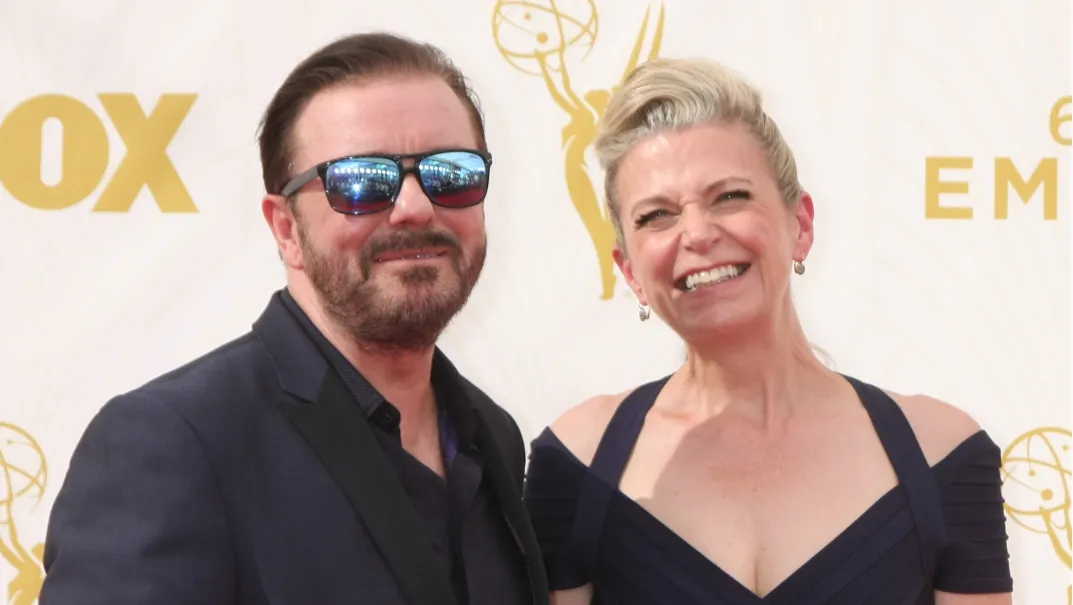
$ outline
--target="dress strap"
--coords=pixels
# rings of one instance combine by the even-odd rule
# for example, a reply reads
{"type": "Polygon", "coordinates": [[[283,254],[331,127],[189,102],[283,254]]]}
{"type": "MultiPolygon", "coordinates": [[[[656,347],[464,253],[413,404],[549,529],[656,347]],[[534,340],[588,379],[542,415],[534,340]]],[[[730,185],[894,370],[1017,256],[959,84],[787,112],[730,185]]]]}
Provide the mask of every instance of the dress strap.
{"type": "Polygon", "coordinates": [[[929,589],[936,572],[939,551],[945,540],[945,526],[943,516],[941,498],[934,476],[912,428],[900,406],[882,389],[853,378],[845,376],[856,391],[870,417],[879,438],[891,463],[903,490],[917,530],[924,585],[921,590],[929,589]]]}
{"type": "Polygon", "coordinates": [[[585,578],[593,578],[603,524],[611,499],[618,490],[619,483],[643,426],[646,416],[670,375],[659,380],[644,384],[633,391],[623,400],[613,415],[601,439],[590,465],[590,471],[582,485],[577,504],[577,511],[570,542],[578,567],[585,578]]]}

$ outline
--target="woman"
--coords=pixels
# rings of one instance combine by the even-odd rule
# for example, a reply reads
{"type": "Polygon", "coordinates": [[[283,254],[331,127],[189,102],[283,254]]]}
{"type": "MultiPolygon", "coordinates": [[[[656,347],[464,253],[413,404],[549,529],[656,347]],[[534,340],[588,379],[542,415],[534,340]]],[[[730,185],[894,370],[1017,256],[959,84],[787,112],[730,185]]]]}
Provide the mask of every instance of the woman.
{"type": "Polygon", "coordinates": [[[790,297],[791,270],[800,276],[813,241],[813,200],[801,188],[792,154],[754,88],[717,64],[702,60],[657,60],[638,68],[610,100],[595,147],[606,174],[606,196],[619,241],[614,260],[640,301],[642,321],[654,310],[687,343],[689,354],[683,366],[671,375],[620,394],[595,397],[568,411],[534,441],[525,496],[544,552],[556,604],[759,604],[996,605],[1012,603],[997,446],[965,412],[926,396],[894,394],[827,369],[812,353],[790,297]]]}

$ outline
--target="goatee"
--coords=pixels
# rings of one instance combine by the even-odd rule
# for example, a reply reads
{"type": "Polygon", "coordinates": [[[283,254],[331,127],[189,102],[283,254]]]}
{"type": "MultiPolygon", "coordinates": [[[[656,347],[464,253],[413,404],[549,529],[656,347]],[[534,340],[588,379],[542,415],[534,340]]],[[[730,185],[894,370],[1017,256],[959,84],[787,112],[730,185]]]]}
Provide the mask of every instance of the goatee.
{"type": "Polygon", "coordinates": [[[328,315],[358,343],[368,349],[376,349],[385,353],[419,351],[431,348],[452,320],[465,305],[482,272],[486,254],[486,241],[481,241],[469,259],[465,258],[460,242],[452,234],[435,231],[397,231],[363,246],[356,263],[352,257],[325,255],[316,250],[299,223],[299,239],[305,259],[306,271],[328,315]],[[450,267],[418,265],[382,278],[398,280],[392,294],[371,278],[378,257],[386,253],[417,249],[446,249],[450,267]]]}

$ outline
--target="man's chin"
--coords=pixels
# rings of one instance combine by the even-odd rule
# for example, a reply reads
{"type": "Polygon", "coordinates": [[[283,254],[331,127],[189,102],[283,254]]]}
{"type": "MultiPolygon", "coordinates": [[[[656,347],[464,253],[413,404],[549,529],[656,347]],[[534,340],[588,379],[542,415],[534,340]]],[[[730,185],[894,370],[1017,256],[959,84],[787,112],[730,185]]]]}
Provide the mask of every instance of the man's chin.
{"type": "Polygon", "coordinates": [[[392,275],[378,276],[375,282],[378,290],[384,298],[393,299],[407,299],[417,296],[426,297],[430,296],[449,297],[455,295],[461,288],[460,279],[455,275],[444,272],[439,272],[435,275],[392,275]]]}
{"type": "Polygon", "coordinates": [[[418,350],[433,346],[440,335],[461,308],[454,299],[436,299],[425,296],[410,296],[412,297],[390,299],[382,298],[374,303],[377,307],[369,309],[364,320],[353,326],[353,335],[360,341],[386,349],[407,350],[418,350]]]}

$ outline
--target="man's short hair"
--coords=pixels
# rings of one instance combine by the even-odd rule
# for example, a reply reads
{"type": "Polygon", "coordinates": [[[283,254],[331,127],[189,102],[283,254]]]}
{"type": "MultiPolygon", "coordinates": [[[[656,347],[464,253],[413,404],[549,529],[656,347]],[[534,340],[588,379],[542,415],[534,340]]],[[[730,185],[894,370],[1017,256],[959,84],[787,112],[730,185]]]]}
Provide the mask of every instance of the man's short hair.
{"type": "Polygon", "coordinates": [[[266,192],[277,195],[293,176],[293,128],[300,114],[311,99],[326,88],[345,83],[359,83],[377,78],[404,75],[424,75],[442,78],[458,96],[465,106],[471,118],[480,150],[487,150],[484,122],[478,99],[465,77],[444,52],[435,46],[390,33],[377,32],[352,35],[339,39],[316,51],[294,68],[272,98],[262,118],[259,129],[259,142],[263,179],[266,192]]]}

